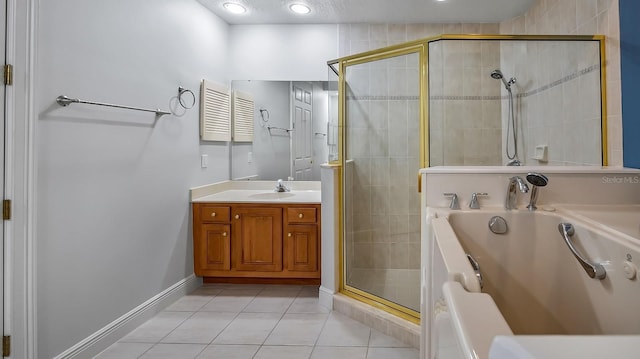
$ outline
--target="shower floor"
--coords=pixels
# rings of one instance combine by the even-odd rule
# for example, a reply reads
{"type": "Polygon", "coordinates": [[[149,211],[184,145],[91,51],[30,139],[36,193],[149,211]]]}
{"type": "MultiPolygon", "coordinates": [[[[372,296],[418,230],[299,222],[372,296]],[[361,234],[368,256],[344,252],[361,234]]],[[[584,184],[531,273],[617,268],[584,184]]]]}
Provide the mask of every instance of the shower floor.
{"type": "Polygon", "coordinates": [[[415,311],[420,311],[420,269],[365,269],[355,268],[348,271],[347,276],[346,284],[350,286],[377,296],[415,311]]]}

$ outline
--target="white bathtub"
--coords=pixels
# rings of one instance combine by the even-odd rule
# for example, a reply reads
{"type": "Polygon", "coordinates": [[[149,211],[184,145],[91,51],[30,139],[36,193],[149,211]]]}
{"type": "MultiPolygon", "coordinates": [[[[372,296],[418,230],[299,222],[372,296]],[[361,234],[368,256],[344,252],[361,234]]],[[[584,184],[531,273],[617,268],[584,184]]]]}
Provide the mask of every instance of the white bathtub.
{"type": "MultiPolygon", "coordinates": [[[[593,224],[570,212],[510,211],[496,209],[472,211],[431,211],[429,227],[432,245],[428,280],[430,300],[425,300],[432,313],[429,317],[429,330],[431,338],[427,346],[427,358],[490,358],[490,350],[497,357],[513,358],[515,354],[504,355],[504,345],[511,346],[520,341],[531,342],[528,336],[534,335],[537,348],[547,349],[559,340],[577,340],[566,336],[589,335],[589,343],[611,335],[635,335],[623,341],[631,346],[617,346],[617,350],[627,350],[613,357],[611,349],[603,352],[614,358],[640,358],[640,326],[640,285],[637,276],[630,279],[623,269],[626,261],[640,268],[640,242],[617,231],[593,224]],[[608,275],[602,280],[590,278],[569,250],[557,228],[562,221],[574,224],[575,233],[571,238],[574,244],[585,257],[604,266],[608,275]],[[508,232],[504,234],[493,234],[488,227],[489,219],[497,214],[507,220],[508,232]],[[484,285],[481,291],[476,274],[467,258],[467,252],[479,263],[484,285]],[[496,349],[490,349],[494,338],[501,335],[510,336],[498,341],[496,349]]],[[[536,358],[534,349],[527,349],[528,358],[536,358]]]]}

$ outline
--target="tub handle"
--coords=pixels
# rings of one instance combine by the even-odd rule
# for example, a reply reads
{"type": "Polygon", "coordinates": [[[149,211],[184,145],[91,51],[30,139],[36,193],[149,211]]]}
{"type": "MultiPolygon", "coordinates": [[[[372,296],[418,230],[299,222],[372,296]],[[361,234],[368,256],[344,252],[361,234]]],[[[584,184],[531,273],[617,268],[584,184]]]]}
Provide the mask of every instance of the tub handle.
{"type": "Polygon", "coordinates": [[[477,279],[479,283],[481,290],[483,287],[483,280],[479,264],[471,254],[467,253],[466,255],[475,273],[477,279]]]}
{"type": "Polygon", "coordinates": [[[573,225],[570,223],[561,223],[558,225],[558,229],[567,245],[575,257],[587,273],[591,278],[595,278],[601,280],[606,277],[606,270],[601,264],[597,263],[593,263],[588,260],[581,255],[573,245],[570,238],[575,232],[573,225]]]}

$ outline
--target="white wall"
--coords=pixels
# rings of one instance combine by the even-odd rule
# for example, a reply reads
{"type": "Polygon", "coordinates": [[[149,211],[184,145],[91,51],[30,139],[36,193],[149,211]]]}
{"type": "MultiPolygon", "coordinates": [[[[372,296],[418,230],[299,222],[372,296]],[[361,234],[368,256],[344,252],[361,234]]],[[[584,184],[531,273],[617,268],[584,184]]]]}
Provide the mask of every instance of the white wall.
{"type": "Polygon", "coordinates": [[[60,94],[92,100],[145,107],[174,108],[177,87],[181,85],[197,93],[201,78],[229,84],[227,46],[228,26],[194,0],[122,0],[102,2],[77,0],[40,1],[38,64],[36,78],[38,120],[36,128],[37,141],[36,228],[37,260],[37,318],[38,358],[51,358],[168,287],[193,273],[188,188],[229,178],[229,144],[200,143],[198,131],[198,107],[154,120],[153,114],[77,104],[66,108],[59,107],[53,100],[60,94]],[[209,154],[209,169],[200,169],[200,154],[209,154]]]}
{"type": "Polygon", "coordinates": [[[338,58],[338,26],[334,24],[306,24],[304,25],[238,25],[230,26],[229,38],[230,56],[233,60],[230,65],[232,80],[277,80],[300,81],[327,81],[327,61],[338,58]]]}

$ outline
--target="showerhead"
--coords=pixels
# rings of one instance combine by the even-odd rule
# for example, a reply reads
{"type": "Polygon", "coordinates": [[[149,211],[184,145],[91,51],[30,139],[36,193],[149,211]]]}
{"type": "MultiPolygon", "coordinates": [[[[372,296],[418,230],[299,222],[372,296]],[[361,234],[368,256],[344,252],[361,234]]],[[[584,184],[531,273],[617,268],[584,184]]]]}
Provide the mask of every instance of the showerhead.
{"type": "Polygon", "coordinates": [[[501,80],[508,91],[511,91],[511,85],[516,83],[516,79],[512,77],[508,80],[510,81],[505,80],[503,73],[498,69],[494,69],[490,74],[490,76],[494,79],[501,80]]]}
{"type": "Polygon", "coordinates": [[[497,70],[493,70],[490,74],[491,77],[495,79],[503,79],[504,77],[502,73],[499,69],[495,69],[497,70]]]}
{"type": "Polygon", "coordinates": [[[548,178],[540,173],[531,172],[527,174],[526,178],[528,182],[535,186],[542,187],[546,186],[548,183],[548,178]]]}

